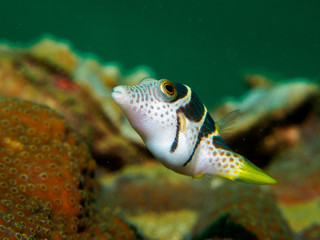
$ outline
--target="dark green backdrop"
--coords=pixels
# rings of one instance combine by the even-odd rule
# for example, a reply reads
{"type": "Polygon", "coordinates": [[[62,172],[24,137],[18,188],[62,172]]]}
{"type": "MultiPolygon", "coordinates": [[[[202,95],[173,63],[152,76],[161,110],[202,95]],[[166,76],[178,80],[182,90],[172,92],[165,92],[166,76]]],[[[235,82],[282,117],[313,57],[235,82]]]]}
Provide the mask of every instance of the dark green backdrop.
{"type": "Polygon", "coordinates": [[[239,96],[246,88],[242,78],[245,72],[264,72],[276,78],[285,78],[302,76],[315,79],[319,78],[320,50],[320,21],[319,17],[320,1],[312,0],[305,1],[287,0],[280,1],[268,0],[206,0],[183,1],[167,0],[160,1],[146,0],[128,0],[122,1],[98,0],[82,1],[54,0],[50,1],[42,0],[26,1],[0,0],[0,39],[17,43],[29,43],[48,33],[59,39],[69,40],[75,49],[84,53],[91,52],[104,62],[116,61],[125,69],[129,70],[138,65],[146,65],[154,69],[156,78],[168,78],[175,81],[183,82],[193,87],[210,107],[227,95],[239,96]]]}

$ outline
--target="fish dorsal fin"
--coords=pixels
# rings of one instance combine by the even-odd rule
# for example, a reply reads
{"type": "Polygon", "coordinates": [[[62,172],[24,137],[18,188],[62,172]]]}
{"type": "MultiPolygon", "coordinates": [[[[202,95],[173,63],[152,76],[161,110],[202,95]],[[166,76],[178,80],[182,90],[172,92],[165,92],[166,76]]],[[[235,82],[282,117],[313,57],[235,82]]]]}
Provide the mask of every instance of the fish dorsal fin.
{"type": "Polygon", "coordinates": [[[223,136],[227,135],[230,130],[232,130],[233,126],[235,123],[236,119],[239,115],[240,114],[240,110],[238,109],[235,110],[230,112],[216,122],[217,127],[216,125],[218,131],[221,136],[223,136]]]}

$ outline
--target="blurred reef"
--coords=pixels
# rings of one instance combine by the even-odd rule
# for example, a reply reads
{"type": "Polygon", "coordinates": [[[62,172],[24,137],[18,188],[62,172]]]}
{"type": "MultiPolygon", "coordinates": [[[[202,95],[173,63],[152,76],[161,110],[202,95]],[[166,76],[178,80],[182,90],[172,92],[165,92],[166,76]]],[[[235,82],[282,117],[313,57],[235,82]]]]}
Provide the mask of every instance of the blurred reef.
{"type": "Polygon", "coordinates": [[[264,76],[255,74],[247,75],[245,79],[250,89],[241,99],[228,99],[211,111],[215,121],[234,109],[240,109],[241,113],[233,127],[223,136],[231,147],[265,170],[280,182],[275,186],[255,186],[232,182],[217,178],[196,180],[176,174],[166,169],[153,159],[112,100],[110,94],[113,87],[119,84],[135,84],[145,77],[151,76],[153,72],[141,66],[126,75],[116,64],[102,64],[96,59],[79,55],[66,43],[46,38],[30,46],[24,47],[4,44],[0,46],[0,238],[5,239],[170,239],[196,240],[213,239],[309,240],[320,239],[320,146],[319,142],[320,128],[320,94],[318,84],[306,79],[300,78],[273,82],[264,76]]]}

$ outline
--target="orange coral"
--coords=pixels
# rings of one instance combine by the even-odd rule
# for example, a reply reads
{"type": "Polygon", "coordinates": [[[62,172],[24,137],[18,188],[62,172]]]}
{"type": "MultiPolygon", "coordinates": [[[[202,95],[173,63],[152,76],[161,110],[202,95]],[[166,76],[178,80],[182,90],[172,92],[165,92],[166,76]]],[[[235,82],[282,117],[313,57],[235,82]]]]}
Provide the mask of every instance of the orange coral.
{"type": "MultiPolygon", "coordinates": [[[[110,95],[112,87],[118,84],[118,80],[124,81],[124,75],[120,74],[119,68],[115,66],[103,66],[96,60],[80,57],[71,50],[69,45],[49,39],[44,39],[34,45],[26,48],[4,45],[0,45],[0,96],[15,97],[47,105],[63,114],[70,126],[80,139],[85,142],[97,162],[112,170],[120,168],[129,163],[136,163],[139,158],[140,163],[150,157],[140,143],[137,147],[136,141],[120,136],[122,126],[121,121],[123,117],[121,112],[113,102],[110,95]]],[[[139,77],[141,79],[147,75],[139,77]]]]}
{"type": "MultiPolygon", "coordinates": [[[[15,239],[67,239],[89,239],[97,236],[103,239],[109,239],[108,227],[100,228],[93,203],[95,163],[90,156],[85,145],[78,143],[61,117],[57,113],[45,106],[34,104],[30,102],[14,99],[0,98],[0,226],[0,238],[15,239]]],[[[131,228],[124,224],[114,224],[129,232],[127,239],[134,239],[131,228]]],[[[116,227],[112,226],[111,232],[115,232],[116,227]]],[[[102,214],[99,219],[107,219],[102,214]]]]}

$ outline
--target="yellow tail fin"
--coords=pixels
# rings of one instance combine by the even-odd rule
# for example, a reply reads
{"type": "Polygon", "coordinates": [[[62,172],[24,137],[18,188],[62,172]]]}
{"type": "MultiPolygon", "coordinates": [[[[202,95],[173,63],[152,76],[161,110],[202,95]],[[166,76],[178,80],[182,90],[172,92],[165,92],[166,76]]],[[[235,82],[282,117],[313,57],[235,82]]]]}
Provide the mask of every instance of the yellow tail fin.
{"type": "Polygon", "coordinates": [[[272,184],[276,184],[279,183],[275,179],[263,172],[263,170],[262,170],[246,159],[246,161],[242,164],[244,165],[239,168],[239,174],[234,180],[252,184],[268,185],[272,184]]]}

